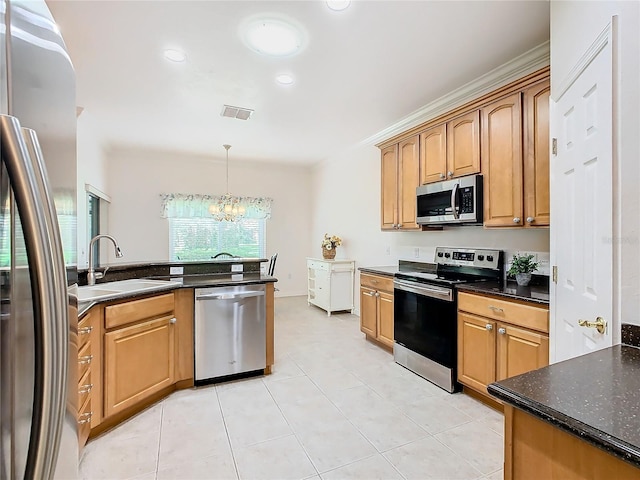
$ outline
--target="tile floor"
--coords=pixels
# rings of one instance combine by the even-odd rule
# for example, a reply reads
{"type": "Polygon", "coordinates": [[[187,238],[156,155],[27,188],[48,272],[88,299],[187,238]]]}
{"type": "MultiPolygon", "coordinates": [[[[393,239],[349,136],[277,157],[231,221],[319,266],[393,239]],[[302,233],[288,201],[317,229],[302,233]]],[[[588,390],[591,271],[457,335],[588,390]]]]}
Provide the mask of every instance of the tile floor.
{"type": "Polygon", "coordinates": [[[273,375],[177,392],[86,445],[80,465],[80,477],[86,479],[190,479],[275,479],[367,479],[481,479],[497,480],[502,478],[503,448],[503,418],[500,414],[464,394],[450,395],[409,371],[394,363],[391,354],[365,340],[359,329],[359,317],[348,314],[327,315],[324,311],[307,305],[306,297],[276,298],[275,337],[276,362],[273,375]]]}

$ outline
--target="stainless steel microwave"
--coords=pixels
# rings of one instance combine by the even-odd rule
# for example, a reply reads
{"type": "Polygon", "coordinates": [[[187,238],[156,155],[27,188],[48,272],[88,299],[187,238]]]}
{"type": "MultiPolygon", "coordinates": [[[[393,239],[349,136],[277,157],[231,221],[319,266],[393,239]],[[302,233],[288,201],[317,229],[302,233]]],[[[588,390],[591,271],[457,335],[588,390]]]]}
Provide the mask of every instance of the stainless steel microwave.
{"type": "Polygon", "coordinates": [[[417,199],[417,223],[423,225],[466,224],[483,224],[483,178],[481,174],[462,177],[451,180],[433,183],[421,186],[416,189],[417,199]]]}

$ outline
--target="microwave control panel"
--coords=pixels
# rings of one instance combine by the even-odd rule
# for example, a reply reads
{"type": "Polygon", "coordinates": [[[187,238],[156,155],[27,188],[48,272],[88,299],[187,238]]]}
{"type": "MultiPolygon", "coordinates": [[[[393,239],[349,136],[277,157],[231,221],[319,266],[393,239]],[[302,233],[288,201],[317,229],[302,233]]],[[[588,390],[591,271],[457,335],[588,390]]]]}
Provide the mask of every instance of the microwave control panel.
{"type": "Polygon", "coordinates": [[[474,187],[465,187],[460,189],[460,209],[459,213],[474,213],[474,187]]]}

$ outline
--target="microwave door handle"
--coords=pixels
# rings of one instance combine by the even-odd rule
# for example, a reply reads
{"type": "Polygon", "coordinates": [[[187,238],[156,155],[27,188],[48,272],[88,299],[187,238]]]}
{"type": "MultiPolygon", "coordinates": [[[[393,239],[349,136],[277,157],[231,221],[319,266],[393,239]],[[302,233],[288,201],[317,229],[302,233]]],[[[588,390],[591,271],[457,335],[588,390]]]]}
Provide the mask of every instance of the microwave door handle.
{"type": "Polygon", "coordinates": [[[455,219],[459,219],[459,214],[457,210],[457,195],[459,187],[459,183],[455,183],[453,187],[451,194],[451,207],[453,215],[455,219]]]}

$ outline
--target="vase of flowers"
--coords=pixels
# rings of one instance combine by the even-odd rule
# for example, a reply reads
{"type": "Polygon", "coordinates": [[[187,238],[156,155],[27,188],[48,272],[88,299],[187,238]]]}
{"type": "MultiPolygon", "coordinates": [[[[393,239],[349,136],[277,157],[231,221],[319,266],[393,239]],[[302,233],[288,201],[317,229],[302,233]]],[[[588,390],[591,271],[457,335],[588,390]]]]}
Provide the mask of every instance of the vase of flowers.
{"type": "Polygon", "coordinates": [[[515,276],[517,284],[520,286],[527,286],[531,279],[532,273],[536,271],[539,263],[533,261],[534,255],[516,255],[512,258],[511,266],[507,274],[512,277],[515,276]]]}
{"type": "Polygon", "coordinates": [[[325,233],[324,238],[321,245],[322,247],[323,259],[335,259],[337,246],[340,246],[342,242],[341,238],[337,236],[330,236],[325,233]]]}

